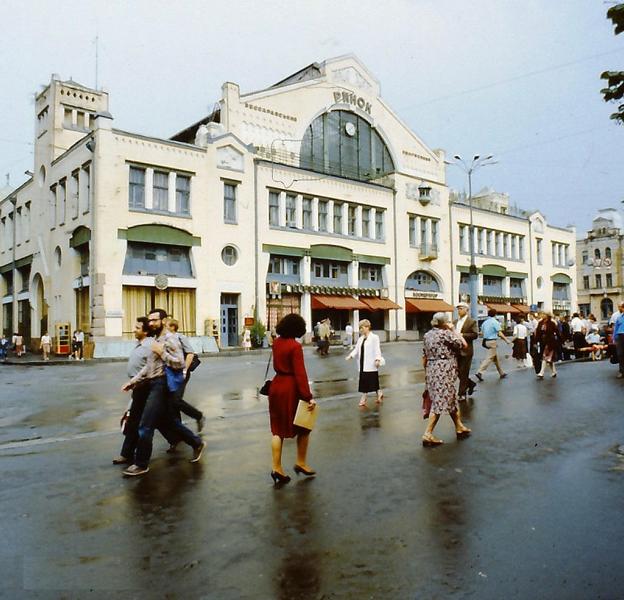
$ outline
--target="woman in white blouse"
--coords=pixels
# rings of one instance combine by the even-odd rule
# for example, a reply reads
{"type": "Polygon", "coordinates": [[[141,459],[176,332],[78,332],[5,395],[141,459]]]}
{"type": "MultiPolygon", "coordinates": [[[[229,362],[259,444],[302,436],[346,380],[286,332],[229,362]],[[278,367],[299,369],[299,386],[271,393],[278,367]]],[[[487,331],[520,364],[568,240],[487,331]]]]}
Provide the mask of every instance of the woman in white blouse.
{"type": "Polygon", "coordinates": [[[346,357],[347,361],[357,356],[359,364],[359,383],[358,390],[362,395],[359,404],[360,407],[366,407],[367,395],[370,392],[375,392],[377,396],[376,403],[379,404],[383,401],[383,392],[380,388],[379,382],[378,369],[383,363],[383,359],[381,353],[379,337],[371,331],[371,324],[369,320],[365,319],[359,322],[359,329],[361,334],[353,350],[346,357]]]}

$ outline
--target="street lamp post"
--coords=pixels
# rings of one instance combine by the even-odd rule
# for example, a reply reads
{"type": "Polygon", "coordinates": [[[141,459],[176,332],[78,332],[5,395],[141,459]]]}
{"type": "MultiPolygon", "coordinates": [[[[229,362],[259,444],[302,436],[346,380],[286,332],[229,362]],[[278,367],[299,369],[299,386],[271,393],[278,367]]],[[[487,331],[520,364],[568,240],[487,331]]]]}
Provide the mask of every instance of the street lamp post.
{"type": "Polygon", "coordinates": [[[470,256],[469,279],[470,311],[471,317],[476,320],[478,315],[478,277],[475,259],[474,229],[473,216],[472,191],[472,173],[482,167],[497,163],[493,159],[492,154],[485,157],[476,154],[469,163],[463,160],[461,156],[456,155],[453,157],[456,162],[452,163],[462,169],[468,175],[468,191],[470,222],[469,231],[469,248],[470,256]]]}

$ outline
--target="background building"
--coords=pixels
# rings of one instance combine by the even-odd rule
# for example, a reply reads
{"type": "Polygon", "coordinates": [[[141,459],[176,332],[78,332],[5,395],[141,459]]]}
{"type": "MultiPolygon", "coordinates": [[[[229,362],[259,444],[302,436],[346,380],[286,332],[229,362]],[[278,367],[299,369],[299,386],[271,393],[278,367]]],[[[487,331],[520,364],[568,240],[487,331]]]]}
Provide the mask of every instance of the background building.
{"type": "Polygon", "coordinates": [[[599,210],[592,223],[592,229],[588,232],[586,237],[577,241],[577,265],[578,297],[579,307],[586,315],[593,313],[599,321],[606,321],[624,299],[622,268],[622,251],[623,235],[621,215],[617,209],[607,208],[599,210]]]}
{"type": "MultiPolygon", "coordinates": [[[[181,322],[181,329],[206,350],[217,333],[221,346],[237,345],[246,321],[255,316],[272,327],[285,312],[300,311],[311,330],[316,321],[328,315],[337,330],[366,316],[386,339],[421,337],[435,311],[448,310],[464,295],[462,273],[466,264],[466,225],[470,210],[460,197],[449,203],[444,152],[429,148],[382,100],[379,82],[356,57],[349,55],[313,64],[263,90],[242,95],[236,83],[225,83],[214,111],[167,140],[114,129],[107,94],[54,76],[37,98],[34,176],[0,201],[0,262],[3,330],[19,329],[35,341],[47,330],[55,336],[60,325],[90,332],[98,356],[124,353],[136,317],[162,305],[181,322]]],[[[513,304],[566,311],[575,303],[575,285],[569,262],[575,253],[573,232],[548,226],[540,213],[522,217],[508,213],[506,196],[490,192],[473,200],[483,301],[497,303],[512,314],[513,304]]]]}

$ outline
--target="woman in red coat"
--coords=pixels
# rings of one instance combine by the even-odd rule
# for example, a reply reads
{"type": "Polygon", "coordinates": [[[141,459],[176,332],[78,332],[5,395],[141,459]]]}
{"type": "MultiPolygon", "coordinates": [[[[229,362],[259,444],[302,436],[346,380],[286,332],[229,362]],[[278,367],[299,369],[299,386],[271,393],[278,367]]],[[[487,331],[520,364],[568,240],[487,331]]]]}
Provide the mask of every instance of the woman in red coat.
{"type": "Polygon", "coordinates": [[[552,378],[557,377],[557,372],[555,366],[555,361],[560,350],[561,342],[560,344],[561,337],[557,326],[553,321],[550,313],[544,312],[543,318],[538,323],[535,334],[535,341],[539,344],[542,361],[541,371],[536,375],[539,380],[544,378],[546,366],[550,368],[552,378]]]}
{"type": "Polygon", "coordinates": [[[271,383],[269,394],[269,409],[272,438],[272,461],[273,465],[271,475],[275,483],[288,483],[291,478],[284,473],[281,462],[283,439],[297,437],[297,460],[294,466],[294,472],[310,476],[315,474],[306,461],[310,431],[294,425],[293,423],[299,399],[309,402],[309,410],[313,410],[315,403],[310,390],[304,362],[302,345],[296,340],[306,334],[305,320],[299,315],[294,313],[286,316],[277,324],[276,331],[278,335],[273,344],[273,364],[276,374],[271,383]]]}

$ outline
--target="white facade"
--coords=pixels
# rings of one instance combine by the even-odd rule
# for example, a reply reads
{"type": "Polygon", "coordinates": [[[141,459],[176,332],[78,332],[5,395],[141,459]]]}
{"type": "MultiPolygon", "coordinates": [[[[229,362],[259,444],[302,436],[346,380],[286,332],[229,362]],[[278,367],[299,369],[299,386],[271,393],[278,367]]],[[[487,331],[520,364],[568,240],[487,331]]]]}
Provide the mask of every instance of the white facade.
{"type": "MultiPolygon", "coordinates": [[[[167,141],[116,130],[108,110],[107,94],[54,78],[36,100],[35,176],[0,202],[0,267],[3,299],[2,328],[19,329],[36,339],[59,322],[91,331],[98,355],[117,341],[130,338],[133,320],[156,304],[171,312],[190,336],[209,336],[218,328],[222,345],[237,345],[246,319],[255,316],[270,326],[291,309],[302,313],[310,330],[317,319],[329,315],[337,330],[365,316],[390,339],[420,337],[433,312],[456,302],[462,294],[461,272],[469,262],[460,238],[460,225],[469,223],[469,210],[459,202],[449,203],[443,151],[429,149],[381,99],[379,83],[354,56],[345,56],[309,66],[270,88],[242,96],[237,84],[225,83],[217,111],[167,141]]],[[[540,304],[544,309],[569,310],[575,303],[575,275],[568,262],[575,255],[574,232],[548,226],[539,213],[520,218],[498,212],[477,198],[485,208],[473,209],[474,225],[507,233],[508,254],[479,254],[483,297],[495,296],[500,303],[540,304]],[[564,279],[569,284],[568,300],[553,304],[553,286],[564,279]],[[501,294],[490,294],[490,278],[501,276],[501,294]],[[524,279],[523,297],[510,293],[516,279],[524,279]],[[541,264],[533,250],[537,239],[543,244],[541,264]]]]}

